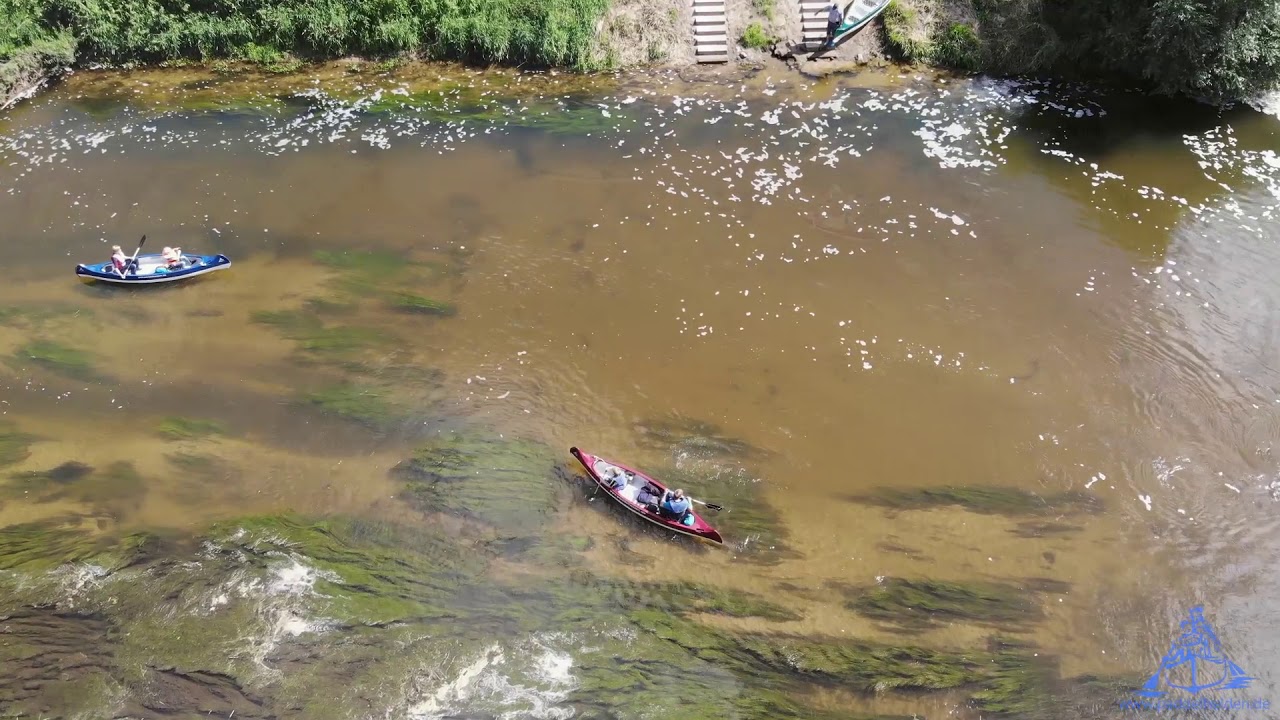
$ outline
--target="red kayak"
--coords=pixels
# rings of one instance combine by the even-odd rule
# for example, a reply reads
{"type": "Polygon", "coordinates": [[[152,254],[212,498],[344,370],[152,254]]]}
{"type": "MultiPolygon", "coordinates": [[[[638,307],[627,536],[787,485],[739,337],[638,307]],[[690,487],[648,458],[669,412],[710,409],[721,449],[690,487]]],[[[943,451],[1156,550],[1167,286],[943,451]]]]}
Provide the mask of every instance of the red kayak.
{"type": "Polygon", "coordinates": [[[637,470],[581,451],[573,446],[569,452],[579,460],[595,482],[620,504],[641,518],[674,532],[700,538],[723,546],[723,541],[719,533],[691,510],[692,524],[665,517],[653,509],[668,489],[665,485],[637,470]]]}

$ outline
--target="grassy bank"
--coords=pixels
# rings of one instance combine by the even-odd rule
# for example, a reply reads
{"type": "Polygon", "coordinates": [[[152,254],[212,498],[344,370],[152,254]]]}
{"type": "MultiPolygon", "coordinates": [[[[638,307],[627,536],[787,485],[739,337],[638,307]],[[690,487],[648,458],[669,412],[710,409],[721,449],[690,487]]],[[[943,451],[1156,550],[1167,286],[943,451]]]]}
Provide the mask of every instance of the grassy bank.
{"type": "Polygon", "coordinates": [[[90,63],[124,64],[219,59],[247,60],[274,67],[296,67],[299,61],[355,55],[374,58],[411,54],[430,59],[591,70],[607,66],[611,55],[598,46],[596,25],[611,5],[607,0],[223,0],[0,0],[0,98],[24,81],[56,67],[90,63]]]}
{"type": "Polygon", "coordinates": [[[1164,94],[1181,94],[1214,101],[1248,98],[1280,86],[1280,3],[1269,0],[1091,0],[1065,5],[1039,0],[894,0],[882,17],[887,44],[900,59],[974,71],[1013,75],[1043,75],[1082,80],[1104,79],[1143,86],[1164,94]]]}

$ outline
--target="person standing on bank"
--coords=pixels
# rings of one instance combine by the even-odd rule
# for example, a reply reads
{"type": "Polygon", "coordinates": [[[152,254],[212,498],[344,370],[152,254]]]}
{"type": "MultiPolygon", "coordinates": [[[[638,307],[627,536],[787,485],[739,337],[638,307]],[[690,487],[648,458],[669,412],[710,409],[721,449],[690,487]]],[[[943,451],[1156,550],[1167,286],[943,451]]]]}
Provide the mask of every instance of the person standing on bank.
{"type": "MultiPolygon", "coordinates": [[[[833,41],[837,30],[843,22],[843,14],[837,2],[833,2],[827,10],[827,33],[824,42],[824,47],[831,44],[833,41]]],[[[814,14],[821,14],[821,10],[814,14]]]]}

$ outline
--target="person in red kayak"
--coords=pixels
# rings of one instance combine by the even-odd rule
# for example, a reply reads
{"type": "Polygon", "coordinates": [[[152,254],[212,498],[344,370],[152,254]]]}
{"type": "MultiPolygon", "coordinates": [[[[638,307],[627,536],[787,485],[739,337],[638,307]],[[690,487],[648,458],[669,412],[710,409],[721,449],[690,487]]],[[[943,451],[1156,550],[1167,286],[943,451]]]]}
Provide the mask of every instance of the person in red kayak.
{"type": "Polygon", "coordinates": [[[669,519],[681,522],[685,522],[691,510],[691,503],[685,495],[683,489],[677,489],[673,492],[670,492],[661,504],[662,514],[669,519]]]}

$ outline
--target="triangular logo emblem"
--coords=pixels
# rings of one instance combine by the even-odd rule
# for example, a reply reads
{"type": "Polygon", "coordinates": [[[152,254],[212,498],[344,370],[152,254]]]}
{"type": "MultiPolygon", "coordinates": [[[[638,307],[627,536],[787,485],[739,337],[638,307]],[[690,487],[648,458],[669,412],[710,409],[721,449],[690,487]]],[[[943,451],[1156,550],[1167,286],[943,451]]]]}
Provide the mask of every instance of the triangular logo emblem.
{"type": "Polygon", "coordinates": [[[1171,692],[1182,691],[1194,695],[1207,690],[1245,689],[1254,680],[1227,657],[1215,632],[1203,615],[1203,607],[1195,606],[1180,624],[1179,635],[1175,638],[1157,670],[1136,694],[1145,697],[1161,697],[1171,692]]]}

